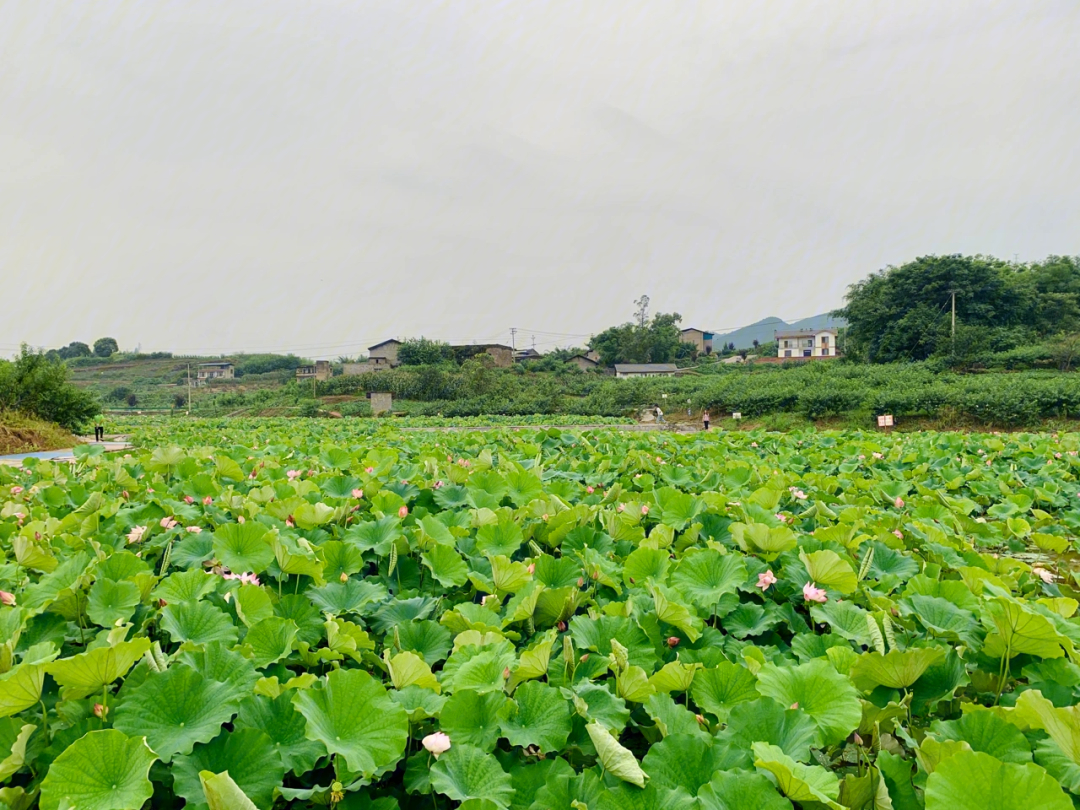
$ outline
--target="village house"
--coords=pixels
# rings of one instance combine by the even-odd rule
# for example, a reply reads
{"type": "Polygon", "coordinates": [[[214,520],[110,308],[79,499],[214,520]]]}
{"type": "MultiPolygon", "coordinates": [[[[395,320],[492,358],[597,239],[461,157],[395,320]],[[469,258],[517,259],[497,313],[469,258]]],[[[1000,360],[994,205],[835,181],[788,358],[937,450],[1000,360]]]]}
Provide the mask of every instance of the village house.
{"type": "Polygon", "coordinates": [[[232,361],[219,361],[215,362],[200,363],[197,367],[196,374],[196,385],[203,385],[212,380],[234,379],[235,375],[235,369],[232,361]]]}
{"type": "Polygon", "coordinates": [[[455,356],[460,363],[484,353],[491,358],[493,366],[497,368],[510,368],[514,361],[514,351],[511,347],[500,344],[469,344],[463,345],[451,346],[455,356]]]}
{"type": "Polygon", "coordinates": [[[296,369],[296,378],[297,382],[304,382],[314,379],[321,382],[330,380],[332,376],[332,368],[330,362],[325,360],[316,361],[315,366],[301,366],[296,369]]]}
{"type": "Polygon", "coordinates": [[[680,341],[694,346],[698,354],[708,355],[712,353],[714,332],[706,331],[694,328],[687,328],[680,331],[680,341]]]}
{"type": "Polygon", "coordinates": [[[819,358],[833,358],[837,356],[837,350],[836,346],[838,331],[834,328],[824,328],[789,331],[778,331],[774,333],[777,344],[777,358],[782,359],[819,358]]]}
{"type": "Polygon", "coordinates": [[[402,342],[395,339],[389,339],[368,348],[368,361],[361,363],[349,363],[343,365],[343,375],[348,376],[356,376],[364,373],[383,370],[396,367],[401,364],[398,359],[398,352],[402,342]]]}
{"type": "Polygon", "coordinates": [[[588,355],[578,354],[565,361],[575,365],[583,371],[589,371],[599,367],[598,359],[588,355]]]}
{"type": "Polygon", "coordinates": [[[648,377],[668,377],[675,376],[679,370],[675,364],[615,364],[615,375],[617,379],[648,377]]]}
{"type": "Polygon", "coordinates": [[[534,348],[531,347],[526,349],[518,350],[514,351],[514,360],[518,362],[529,360],[536,360],[541,358],[543,355],[534,348]]]}

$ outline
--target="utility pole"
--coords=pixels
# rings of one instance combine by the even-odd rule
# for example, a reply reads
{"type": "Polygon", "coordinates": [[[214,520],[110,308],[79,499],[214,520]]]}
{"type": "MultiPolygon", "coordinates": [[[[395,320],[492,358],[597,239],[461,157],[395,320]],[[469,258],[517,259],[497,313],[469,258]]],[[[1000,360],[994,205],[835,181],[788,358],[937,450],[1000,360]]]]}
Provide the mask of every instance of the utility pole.
{"type": "Polygon", "coordinates": [[[516,336],[517,328],[511,328],[510,330],[512,338],[512,348],[516,353],[516,336]]]}
{"type": "Polygon", "coordinates": [[[188,393],[187,410],[189,416],[192,408],[192,387],[190,371],[190,361],[187,365],[187,383],[188,393]]]}

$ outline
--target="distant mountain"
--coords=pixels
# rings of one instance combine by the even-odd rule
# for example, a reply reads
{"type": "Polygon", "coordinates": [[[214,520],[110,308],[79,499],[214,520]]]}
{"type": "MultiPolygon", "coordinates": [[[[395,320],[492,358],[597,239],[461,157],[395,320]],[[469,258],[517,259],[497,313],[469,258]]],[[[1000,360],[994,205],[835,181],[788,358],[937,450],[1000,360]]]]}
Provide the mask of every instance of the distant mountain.
{"type": "Polygon", "coordinates": [[[838,328],[846,326],[846,321],[832,317],[828,312],[797,321],[790,324],[779,318],[770,317],[725,334],[716,333],[712,343],[718,349],[727,343],[734,342],[736,349],[752,349],[754,339],[761,344],[772,342],[776,331],[799,329],[814,329],[831,327],[838,328]]]}

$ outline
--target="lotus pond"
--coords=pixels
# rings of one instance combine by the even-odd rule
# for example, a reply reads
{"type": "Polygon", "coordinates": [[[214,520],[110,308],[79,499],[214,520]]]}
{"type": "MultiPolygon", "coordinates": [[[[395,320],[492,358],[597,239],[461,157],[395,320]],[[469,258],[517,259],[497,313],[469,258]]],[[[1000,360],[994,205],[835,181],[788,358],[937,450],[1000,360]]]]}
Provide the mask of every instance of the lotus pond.
{"type": "Polygon", "coordinates": [[[0,471],[0,807],[93,810],[156,808],[467,808],[471,810],[779,810],[790,807],[915,810],[1063,810],[1080,805],[1080,583],[1069,565],[1080,523],[1080,436],[749,432],[682,435],[610,429],[411,433],[335,420],[173,421],[139,433],[136,450],[111,456],[83,446],[75,463],[32,462],[0,471]]]}

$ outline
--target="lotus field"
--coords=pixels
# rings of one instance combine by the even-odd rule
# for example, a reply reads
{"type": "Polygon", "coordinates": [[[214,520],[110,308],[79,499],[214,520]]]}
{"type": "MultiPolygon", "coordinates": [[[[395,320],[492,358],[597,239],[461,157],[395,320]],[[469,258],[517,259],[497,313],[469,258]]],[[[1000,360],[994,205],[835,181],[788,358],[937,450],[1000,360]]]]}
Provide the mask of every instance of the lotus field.
{"type": "Polygon", "coordinates": [[[347,420],[176,421],[144,433],[130,454],[105,455],[83,446],[76,462],[0,467],[0,807],[90,810],[157,808],[467,808],[471,810],[779,810],[790,807],[916,810],[1067,810],[1080,798],[1080,632],[1076,575],[1070,567],[1080,515],[1080,436],[1035,434],[714,433],[689,435],[538,428],[451,433],[352,428],[347,420]]]}

